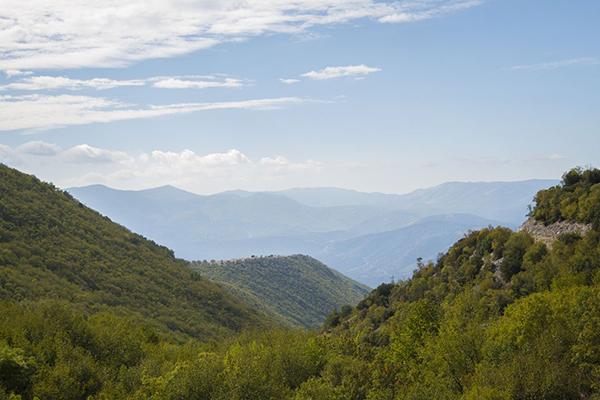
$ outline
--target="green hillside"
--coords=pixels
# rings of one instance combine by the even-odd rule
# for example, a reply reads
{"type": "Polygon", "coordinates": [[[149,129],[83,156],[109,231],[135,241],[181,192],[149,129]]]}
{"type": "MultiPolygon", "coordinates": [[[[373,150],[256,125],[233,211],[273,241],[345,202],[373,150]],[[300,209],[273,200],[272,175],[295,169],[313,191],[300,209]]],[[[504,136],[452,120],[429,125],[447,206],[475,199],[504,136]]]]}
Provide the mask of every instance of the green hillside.
{"type": "Polygon", "coordinates": [[[345,305],[356,305],[370,291],[367,287],[348,278],[329,268],[314,258],[301,255],[284,257],[277,256],[259,257],[215,263],[203,262],[193,262],[190,267],[201,275],[221,284],[248,304],[252,304],[270,314],[276,315],[293,327],[318,328],[330,312],[345,305]]]}
{"type": "MultiPolygon", "coordinates": [[[[435,262],[423,263],[410,280],[393,285],[380,285],[348,315],[336,318],[329,324],[326,342],[345,363],[341,377],[328,375],[328,365],[317,379],[305,383],[300,391],[315,399],[326,398],[325,393],[346,393],[338,398],[405,399],[599,399],[600,395],[600,233],[597,227],[584,235],[564,234],[549,248],[523,232],[514,232],[505,228],[488,228],[470,234],[460,240],[435,262]]],[[[549,206],[545,200],[548,193],[560,193],[583,210],[600,208],[600,199],[592,199],[597,188],[584,177],[574,190],[571,171],[565,175],[561,185],[537,195],[538,203],[531,214],[541,216],[549,206]]],[[[590,219],[562,211],[559,220],[594,222],[590,219]]],[[[578,171],[580,177],[597,176],[598,170],[578,171]]]]}
{"type": "MultiPolygon", "coordinates": [[[[600,230],[594,228],[582,235],[573,233],[560,235],[550,248],[523,232],[492,227],[467,234],[434,262],[421,263],[410,280],[379,286],[355,307],[330,314],[321,333],[288,330],[249,332],[209,345],[193,340],[186,344],[168,343],[152,334],[152,329],[129,319],[101,312],[86,316],[56,303],[0,303],[0,400],[15,392],[26,399],[141,399],[298,400],[513,400],[600,400],[600,230]]],[[[567,179],[558,189],[567,190],[567,179]]]]}
{"type": "Polygon", "coordinates": [[[564,174],[562,183],[549,189],[538,192],[535,199],[536,207],[532,210],[531,214],[535,219],[544,223],[549,224],[565,220],[582,223],[593,224],[596,229],[600,229],[600,169],[592,169],[584,170],[580,168],[575,168],[564,174]]]}
{"type": "Polygon", "coordinates": [[[59,299],[77,305],[83,310],[95,312],[109,309],[119,314],[141,318],[163,331],[205,339],[213,339],[245,329],[265,325],[254,311],[231,297],[216,285],[190,271],[183,260],[176,259],[171,251],[123,228],[82,205],[67,194],[33,177],[0,165],[0,299],[16,301],[47,299],[59,299]]]}

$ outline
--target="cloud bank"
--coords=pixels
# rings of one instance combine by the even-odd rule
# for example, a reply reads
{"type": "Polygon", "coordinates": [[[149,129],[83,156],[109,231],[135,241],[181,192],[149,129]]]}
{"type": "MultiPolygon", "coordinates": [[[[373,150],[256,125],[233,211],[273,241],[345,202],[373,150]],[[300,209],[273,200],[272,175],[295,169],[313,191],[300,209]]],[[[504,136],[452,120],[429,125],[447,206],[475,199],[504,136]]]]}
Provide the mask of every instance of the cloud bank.
{"type": "Polygon", "coordinates": [[[388,23],[403,23],[436,17],[478,5],[480,0],[409,0],[386,1],[364,0],[250,0],[241,2],[216,0],[165,0],[159,1],[133,0],[126,2],[111,0],[31,0],[3,0],[0,17],[0,69],[7,71],[78,68],[87,67],[122,67],[141,60],[172,57],[211,47],[226,42],[272,33],[293,34],[306,33],[311,27],[344,23],[365,18],[388,23]]]}
{"type": "Polygon", "coordinates": [[[79,144],[63,150],[56,144],[38,141],[32,141],[15,148],[0,144],[0,162],[19,167],[65,187],[93,184],[104,184],[115,187],[138,189],[171,184],[196,192],[206,192],[226,190],[231,188],[268,186],[278,182],[283,183],[293,179],[301,179],[320,174],[322,163],[311,160],[295,162],[281,155],[267,156],[254,159],[237,149],[231,149],[223,152],[200,154],[188,149],[174,151],[157,149],[149,152],[131,152],[95,147],[88,144],[79,144]]]}
{"type": "Polygon", "coordinates": [[[52,95],[33,94],[16,96],[10,95],[0,95],[0,131],[31,130],[44,130],[68,126],[148,118],[213,110],[265,110],[281,108],[287,105],[303,103],[304,99],[296,97],[254,99],[237,101],[195,103],[181,103],[162,105],[138,106],[98,97],[67,95],[52,95]]]}

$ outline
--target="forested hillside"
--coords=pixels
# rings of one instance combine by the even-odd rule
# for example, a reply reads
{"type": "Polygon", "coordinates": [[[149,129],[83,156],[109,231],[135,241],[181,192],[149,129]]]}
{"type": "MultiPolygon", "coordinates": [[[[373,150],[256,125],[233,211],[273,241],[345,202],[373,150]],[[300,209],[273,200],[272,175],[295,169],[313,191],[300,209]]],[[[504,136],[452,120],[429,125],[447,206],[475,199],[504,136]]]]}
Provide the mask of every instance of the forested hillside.
{"type": "Polygon", "coordinates": [[[564,175],[562,185],[556,186],[549,189],[540,191],[536,196],[535,201],[537,205],[532,211],[532,216],[537,220],[547,224],[566,220],[588,224],[593,224],[596,229],[600,229],[600,170],[596,169],[581,170],[579,167],[568,172],[564,175]]]}
{"type": "Polygon", "coordinates": [[[216,285],[190,271],[184,261],[174,258],[172,251],[131,232],[84,206],[67,194],[30,176],[0,165],[0,299],[13,301],[62,300],[89,312],[109,310],[117,314],[146,319],[160,330],[203,339],[212,339],[248,328],[266,325],[255,311],[237,301],[216,285]]]}
{"type": "Polygon", "coordinates": [[[277,315],[293,327],[316,328],[321,326],[328,314],[345,305],[356,305],[369,291],[368,287],[358,283],[329,268],[314,258],[302,255],[256,257],[247,259],[217,262],[193,262],[190,267],[201,275],[221,284],[246,302],[264,311],[268,315],[277,315]]]}
{"type": "MultiPolygon", "coordinates": [[[[193,342],[183,345],[162,343],[148,329],[102,313],[86,316],[51,305],[5,304],[0,313],[0,382],[6,393],[18,393],[28,399],[35,395],[45,398],[84,399],[87,395],[98,398],[161,399],[238,399],[351,400],[434,399],[463,400],[600,399],[600,231],[595,227],[582,235],[575,233],[560,235],[550,248],[523,232],[514,232],[506,228],[489,228],[467,234],[435,262],[420,263],[411,280],[379,286],[353,309],[347,307],[330,315],[321,333],[293,331],[251,332],[210,345],[193,342]]],[[[598,183],[579,193],[581,197],[597,191],[598,183]]],[[[561,186],[552,190],[568,190],[571,171],[561,186]]]]}

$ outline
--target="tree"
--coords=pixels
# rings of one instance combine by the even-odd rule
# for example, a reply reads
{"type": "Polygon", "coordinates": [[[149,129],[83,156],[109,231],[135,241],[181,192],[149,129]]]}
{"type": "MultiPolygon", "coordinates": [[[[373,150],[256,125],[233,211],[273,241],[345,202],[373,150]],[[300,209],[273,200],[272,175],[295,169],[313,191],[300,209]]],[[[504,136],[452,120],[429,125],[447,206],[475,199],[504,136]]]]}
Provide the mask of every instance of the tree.
{"type": "Polygon", "coordinates": [[[512,235],[511,236],[506,243],[503,255],[504,255],[500,268],[503,278],[508,281],[516,274],[522,270],[523,257],[528,249],[533,243],[532,237],[526,233],[522,232],[519,232],[512,235]]]}
{"type": "Polygon", "coordinates": [[[10,347],[8,344],[0,342],[0,387],[4,388],[9,393],[15,393],[21,395],[27,395],[31,390],[33,373],[35,373],[35,366],[33,358],[25,356],[24,351],[20,349],[10,347]]]}

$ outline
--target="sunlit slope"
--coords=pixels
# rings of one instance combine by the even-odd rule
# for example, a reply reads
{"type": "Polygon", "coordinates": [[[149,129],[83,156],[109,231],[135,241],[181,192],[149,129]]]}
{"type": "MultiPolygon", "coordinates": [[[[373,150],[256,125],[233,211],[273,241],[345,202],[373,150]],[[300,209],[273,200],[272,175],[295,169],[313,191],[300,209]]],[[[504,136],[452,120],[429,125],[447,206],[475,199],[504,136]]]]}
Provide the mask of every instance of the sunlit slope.
{"type": "Polygon", "coordinates": [[[191,272],[184,261],[175,258],[171,250],[156,244],[112,222],[51,185],[0,164],[0,298],[18,301],[47,298],[62,299],[94,310],[110,308],[124,314],[139,315],[166,330],[205,339],[214,338],[250,327],[259,327],[265,325],[254,311],[229,295],[217,285],[191,272]]]}

